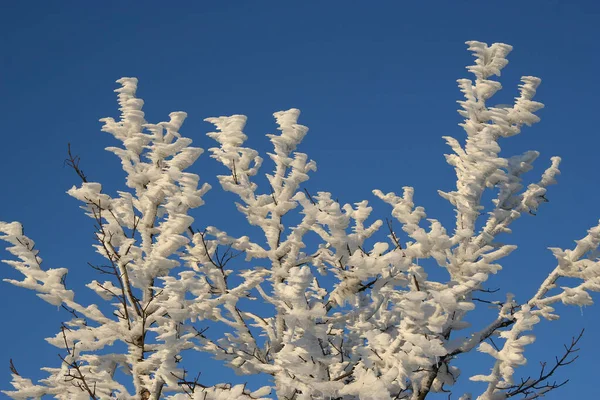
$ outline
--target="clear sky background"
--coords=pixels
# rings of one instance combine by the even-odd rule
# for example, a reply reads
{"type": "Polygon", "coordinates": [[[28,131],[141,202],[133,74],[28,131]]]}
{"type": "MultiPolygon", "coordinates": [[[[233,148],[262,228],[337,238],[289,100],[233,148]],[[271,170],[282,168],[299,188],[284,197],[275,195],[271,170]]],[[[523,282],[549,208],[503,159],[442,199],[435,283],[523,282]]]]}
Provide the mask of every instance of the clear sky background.
{"type": "MultiPolygon", "coordinates": [[[[103,182],[108,192],[124,188],[118,159],[102,149],[116,143],[100,129],[99,117],[118,116],[114,80],[126,75],[140,78],[138,94],[146,101],[146,120],[163,121],[171,111],[185,110],[190,115],[181,132],[205,150],[214,145],[204,134],[212,128],[201,120],[214,115],[248,114],[248,144],[265,152],[270,145],[264,135],[275,130],[271,113],[294,106],[302,110],[301,123],[311,128],[300,150],[316,160],[319,169],[305,186],[312,192],[329,190],[344,203],[368,199],[381,217],[389,216],[389,207],[373,197],[371,189],[400,192],[403,186],[415,186],[417,203],[452,229],[452,210],[436,193],[437,189],[452,190],[453,172],[442,156],[449,151],[440,136],[451,135],[464,139],[455,101],[461,98],[455,80],[469,76],[464,68],[473,62],[464,41],[504,42],[515,46],[501,80],[505,89],[492,102],[510,103],[521,75],[534,75],[544,79],[536,99],[545,103],[541,123],[502,143],[508,155],[536,149],[542,154],[528,180],[535,180],[554,154],[564,158],[558,186],[551,186],[546,203],[537,216],[524,216],[513,225],[514,234],[503,239],[520,247],[504,264],[505,270],[488,286],[515,293],[524,302],[555,264],[547,246],[571,248],[600,217],[597,155],[600,143],[598,124],[600,5],[595,1],[433,1],[415,2],[343,1],[303,2],[239,1],[157,2],[5,1],[0,14],[0,113],[2,124],[0,187],[0,221],[21,220],[48,267],[69,267],[68,283],[85,302],[96,299],[81,284],[96,277],[85,263],[92,258],[92,222],[64,192],[79,181],[73,171],[63,166],[68,141],[82,158],[82,167],[91,180],[103,182]]],[[[42,340],[55,334],[69,315],[40,300],[31,292],[0,282],[1,325],[0,334],[0,389],[9,389],[9,358],[13,358],[21,374],[38,380],[41,366],[59,366],[58,350],[42,340]]],[[[579,361],[559,372],[556,379],[569,378],[571,383],[546,398],[598,399],[597,364],[600,354],[600,306],[582,309],[560,307],[561,320],[537,325],[538,340],[529,353],[529,365],[516,375],[536,374],[541,360],[552,360],[570,338],[586,327],[579,361]]],[[[205,197],[207,204],[195,213],[196,226],[215,225],[243,233],[246,221],[236,213],[231,196],[223,195],[215,177],[224,170],[205,154],[192,170],[214,186],[205,197]]],[[[253,377],[239,378],[214,366],[214,362],[202,357],[195,367],[202,371],[203,383],[247,379],[251,387],[261,382],[253,377]]],[[[486,373],[494,360],[481,354],[461,363],[465,374],[486,373]]],[[[475,322],[491,321],[495,313],[482,307],[475,322]]],[[[470,387],[476,395],[480,386],[464,381],[451,399],[470,387]]],[[[0,267],[1,277],[18,277],[7,265],[0,267]]]]}

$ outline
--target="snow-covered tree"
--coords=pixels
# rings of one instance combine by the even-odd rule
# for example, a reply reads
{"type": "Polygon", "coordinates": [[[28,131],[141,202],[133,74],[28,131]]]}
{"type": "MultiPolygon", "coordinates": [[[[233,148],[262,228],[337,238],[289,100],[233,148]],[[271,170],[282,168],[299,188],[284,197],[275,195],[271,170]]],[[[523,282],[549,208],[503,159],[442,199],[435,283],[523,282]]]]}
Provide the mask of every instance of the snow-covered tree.
{"type": "Polygon", "coordinates": [[[37,383],[21,376],[11,363],[14,390],[4,392],[16,400],[50,395],[58,399],[298,399],[424,399],[431,393],[450,390],[461,374],[455,363],[463,354],[477,350],[490,355],[490,365],[481,365],[482,374],[469,379],[487,383],[478,400],[496,400],[521,395],[532,400],[559,385],[545,382],[555,369],[569,362],[576,340],[554,367],[529,380],[516,381],[516,369],[527,362],[523,352],[534,339],[532,332],[541,319],[556,320],[555,303],[591,305],[590,291],[600,291],[599,226],[592,227],[573,249],[551,248],[558,264],[547,277],[541,277],[538,291],[525,300],[506,294],[506,300],[490,303],[497,309],[485,325],[473,328],[465,321],[486,281],[501,270],[502,260],[517,247],[496,241],[521,214],[536,213],[559,172],[559,158],[554,156],[539,180],[524,187],[521,180],[539,154],[535,150],[508,157],[500,155],[500,140],[519,134],[523,126],[539,122],[535,112],[544,106],[533,99],[541,79],[523,76],[514,104],[492,107],[487,102],[502,86],[494,78],[506,65],[511,45],[466,42],[476,61],[468,69],[475,78],[457,81],[465,99],[459,102],[467,141],[444,137],[453,152],[445,157],[456,173],[456,188],[438,193],[452,205],[456,214],[455,227],[445,227],[415,203],[413,187],[403,187],[401,195],[373,190],[375,196],[391,207],[391,220],[369,220],[372,209],[367,201],[342,205],[328,192],[311,193],[303,186],[317,164],[296,150],[309,129],[298,123],[299,109],[274,113],[279,133],[267,135],[275,149],[268,155],[274,168],[267,176],[268,185],[259,188],[257,176],[264,162],[256,150],[244,147],[246,116],[238,115],[205,119],[216,127],[208,136],[217,142],[210,155],[225,168],[218,178],[222,189],[239,197],[237,208],[265,237],[235,237],[188,215],[201,204],[210,187],[189,169],[203,152],[179,132],[187,114],[171,112],[169,121],[152,124],[145,120],[135,78],[120,78],[118,93],[121,119],[104,118],[102,130],[114,136],[119,146],[106,148],[121,158],[127,188],[112,195],[104,192],[100,183],[89,182],[72,155],[69,161],[83,182],[67,192],[79,201],[95,226],[96,250],[106,262],[94,266],[98,278],[86,286],[98,294],[99,304],[83,305],[65,285],[66,268],[46,268],[19,222],[0,223],[0,232],[15,260],[4,261],[24,275],[23,279],[6,281],[33,290],[46,302],[67,309],[69,319],[48,342],[62,350],[56,366],[43,368],[49,376],[37,383]],[[243,384],[206,385],[185,372],[181,363],[190,352],[207,352],[241,375],[264,374],[272,377],[272,387],[250,388],[243,384]],[[444,282],[429,280],[422,259],[433,259],[449,276],[444,282]],[[284,226],[284,216],[294,212],[297,225],[284,226]],[[496,196],[490,206],[481,201],[486,190],[496,196]],[[215,333],[202,329],[209,322],[223,327],[215,333]],[[124,371],[131,381],[121,382],[115,370],[124,371]],[[394,231],[393,219],[402,229],[394,231]]]}

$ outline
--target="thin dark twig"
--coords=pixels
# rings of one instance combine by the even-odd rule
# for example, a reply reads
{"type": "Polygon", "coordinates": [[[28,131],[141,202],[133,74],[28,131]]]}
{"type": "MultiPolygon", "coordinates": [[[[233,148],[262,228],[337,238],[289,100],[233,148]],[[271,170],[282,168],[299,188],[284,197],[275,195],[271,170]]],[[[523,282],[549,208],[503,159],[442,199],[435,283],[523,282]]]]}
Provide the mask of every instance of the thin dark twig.
{"type": "Polygon", "coordinates": [[[9,361],[9,365],[11,373],[16,374],[14,375],[20,376],[20,375],[17,371],[15,366],[14,365],[12,358],[9,361]]]}
{"type": "Polygon", "coordinates": [[[546,380],[555,373],[558,368],[571,364],[578,359],[579,355],[572,355],[580,350],[576,346],[582,337],[585,330],[583,328],[578,336],[572,338],[570,345],[564,345],[565,351],[561,358],[555,357],[555,365],[546,373],[546,363],[542,362],[539,376],[534,379],[529,378],[525,379],[521,379],[521,383],[501,388],[501,390],[506,390],[506,398],[521,394],[529,400],[541,397],[550,391],[558,388],[568,383],[568,379],[560,383],[554,382],[551,383],[546,380]],[[543,385],[539,384],[546,381],[543,385]]]}
{"type": "Polygon", "coordinates": [[[312,204],[316,206],[316,203],[306,188],[304,188],[304,192],[305,192],[309,200],[310,200],[312,204]]]}
{"type": "Polygon", "coordinates": [[[386,218],[386,222],[388,227],[389,233],[390,231],[390,236],[395,244],[397,249],[403,250],[401,243],[400,243],[398,238],[393,229],[392,221],[386,218]]]}
{"type": "Polygon", "coordinates": [[[88,182],[87,178],[83,171],[79,166],[80,161],[80,157],[72,154],[71,148],[71,144],[69,142],[68,144],[68,157],[65,161],[65,165],[69,166],[70,167],[74,170],[84,183],[88,182]]]}

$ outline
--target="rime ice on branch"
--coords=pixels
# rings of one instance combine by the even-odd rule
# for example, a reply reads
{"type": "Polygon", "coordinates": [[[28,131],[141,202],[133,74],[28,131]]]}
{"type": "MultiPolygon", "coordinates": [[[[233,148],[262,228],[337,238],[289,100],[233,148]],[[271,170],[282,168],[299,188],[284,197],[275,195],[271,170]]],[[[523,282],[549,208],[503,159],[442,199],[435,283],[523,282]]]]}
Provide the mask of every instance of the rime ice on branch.
{"type": "Polygon", "coordinates": [[[500,155],[500,141],[539,121],[535,112],[544,106],[533,98],[541,79],[525,76],[512,106],[487,107],[487,102],[502,87],[494,78],[507,64],[510,45],[467,42],[476,64],[467,68],[476,78],[457,81],[465,99],[459,102],[467,142],[445,136],[453,153],[445,157],[456,173],[456,189],[440,193],[456,210],[456,223],[452,233],[436,219],[426,219],[425,209],[415,204],[413,188],[404,187],[402,195],[375,190],[374,195],[389,204],[402,232],[394,231],[393,221],[369,220],[372,209],[367,201],[341,205],[328,191],[311,194],[304,185],[317,165],[296,150],[309,129],[298,123],[299,109],[274,113],[279,132],[268,136],[274,147],[267,187],[260,188],[255,179],[264,162],[256,150],[245,147],[245,115],[206,119],[217,129],[207,135],[219,144],[210,150],[212,157],[226,168],[218,178],[221,188],[240,197],[236,207],[265,238],[236,237],[192,218],[188,211],[203,204],[202,196],[211,188],[188,170],[203,152],[178,132],[187,114],[171,113],[169,122],[146,123],[135,77],[119,79],[120,121],[105,117],[103,131],[111,133],[121,145],[107,148],[121,159],[128,189],[111,196],[103,192],[100,183],[86,182],[68,191],[95,222],[96,250],[107,262],[93,267],[104,280],[87,284],[114,310],[108,315],[95,305],[81,305],[64,285],[65,268],[47,269],[19,223],[0,223],[0,231],[17,261],[5,261],[25,276],[8,282],[33,290],[48,303],[65,307],[72,317],[49,342],[63,351],[57,367],[44,369],[50,375],[36,384],[13,371],[13,391],[4,392],[17,400],[51,395],[61,399],[256,399],[271,395],[283,399],[424,399],[431,393],[451,390],[461,372],[455,362],[465,353],[477,349],[492,356],[491,372],[470,378],[488,384],[478,400],[495,400],[518,395],[540,395],[561,385],[544,384],[547,374],[515,385],[516,368],[526,363],[525,350],[535,337],[530,333],[541,319],[555,320],[554,303],[586,305],[592,302],[589,292],[600,290],[600,264],[597,257],[600,229],[597,225],[571,250],[551,249],[559,263],[529,300],[508,296],[505,302],[491,302],[498,307],[487,324],[466,336],[455,333],[470,326],[464,319],[475,307],[474,296],[491,275],[500,272],[502,260],[517,247],[496,242],[498,234],[510,232],[510,224],[524,213],[535,214],[546,199],[547,186],[555,183],[560,159],[556,156],[537,182],[524,187],[521,180],[539,154],[533,151],[506,158],[500,155]],[[192,351],[209,353],[241,375],[264,374],[272,376],[272,386],[252,391],[244,384],[206,385],[181,366],[192,351]],[[448,271],[448,281],[431,281],[418,260],[429,258],[448,271]],[[576,278],[580,283],[551,292],[563,277],[576,278]],[[132,377],[129,386],[115,377],[117,367],[132,377]],[[298,225],[285,225],[287,213],[300,213],[298,225]],[[497,194],[491,205],[481,202],[486,189],[497,194]],[[308,249],[307,234],[320,239],[318,246],[308,249]],[[209,324],[220,324],[222,335],[204,328],[209,324]],[[112,344],[124,343],[126,352],[113,351],[112,344]],[[499,346],[486,342],[494,336],[499,346]]]}

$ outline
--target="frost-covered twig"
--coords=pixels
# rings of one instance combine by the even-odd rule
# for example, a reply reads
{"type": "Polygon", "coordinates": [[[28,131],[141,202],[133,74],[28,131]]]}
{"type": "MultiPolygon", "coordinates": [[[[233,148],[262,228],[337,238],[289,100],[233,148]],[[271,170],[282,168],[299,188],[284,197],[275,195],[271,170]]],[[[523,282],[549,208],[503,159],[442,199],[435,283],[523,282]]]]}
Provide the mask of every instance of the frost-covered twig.
{"type": "Polygon", "coordinates": [[[257,176],[263,162],[257,151],[244,146],[246,116],[236,115],[206,119],[216,127],[208,136],[218,144],[209,151],[226,172],[218,177],[222,189],[238,196],[237,208],[250,224],[262,231],[263,237],[234,236],[192,218],[188,213],[203,204],[203,195],[211,188],[188,170],[203,151],[178,132],[187,114],[171,112],[169,121],[153,124],[146,122],[135,78],[120,78],[118,93],[121,118],[103,118],[103,131],[113,134],[119,145],[106,149],[118,155],[126,175],[126,189],[111,196],[81,171],[78,158],[70,152],[67,161],[83,182],[68,191],[94,221],[96,250],[105,262],[90,264],[106,281],[92,280],[87,286],[107,302],[106,308],[80,305],[65,284],[66,268],[45,269],[31,239],[24,235],[20,223],[0,223],[0,231],[16,259],[6,262],[25,276],[8,282],[36,291],[41,298],[70,312],[70,319],[49,342],[67,352],[59,368],[44,368],[50,376],[36,384],[18,374],[11,362],[14,391],[6,393],[17,399],[50,395],[58,398],[181,399],[259,399],[272,393],[282,399],[426,399],[430,393],[447,392],[461,375],[456,361],[476,348],[495,358],[491,374],[472,377],[488,384],[480,400],[493,400],[522,394],[532,399],[563,384],[544,383],[559,367],[567,364],[578,338],[553,368],[536,378],[514,383],[515,369],[525,363],[525,346],[535,339],[530,332],[542,318],[555,319],[553,303],[591,305],[590,291],[600,291],[600,266],[597,249],[600,239],[600,226],[591,229],[573,250],[551,249],[559,263],[528,301],[520,302],[508,293],[505,301],[490,302],[496,307],[486,326],[475,327],[467,338],[458,332],[470,326],[465,319],[481,299],[477,297],[492,274],[498,273],[517,246],[496,242],[522,214],[536,214],[541,204],[547,202],[547,187],[555,183],[560,159],[556,156],[538,181],[525,187],[523,177],[539,154],[533,150],[509,158],[501,154],[500,141],[520,133],[523,127],[540,121],[534,113],[544,106],[533,99],[541,79],[524,76],[513,105],[491,107],[487,103],[502,86],[494,78],[506,66],[511,45],[466,42],[476,61],[468,69],[475,77],[457,81],[465,99],[459,102],[467,141],[444,137],[453,153],[445,157],[456,173],[455,189],[441,193],[457,214],[451,231],[417,204],[414,188],[404,187],[401,195],[374,190],[373,194],[393,208],[384,233],[382,220],[371,220],[372,208],[367,200],[345,205],[329,192],[312,193],[305,185],[317,164],[297,150],[309,129],[299,123],[300,110],[291,109],[273,114],[280,133],[268,135],[275,151],[268,155],[274,165],[263,188],[257,176]],[[189,351],[207,352],[241,375],[264,374],[272,376],[272,386],[252,391],[244,385],[206,384],[191,376],[183,364],[189,351]],[[429,264],[421,261],[429,258],[448,273],[448,280],[429,279],[429,264]],[[134,392],[130,393],[114,373],[119,368],[131,376],[134,392]],[[577,286],[557,288],[563,277],[579,279],[577,286]],[[496,191],[492,204],[484,204],[485,191],[496,191]],[[112,351],[115,343],[124,344],[125,352],[112,351]]]}

